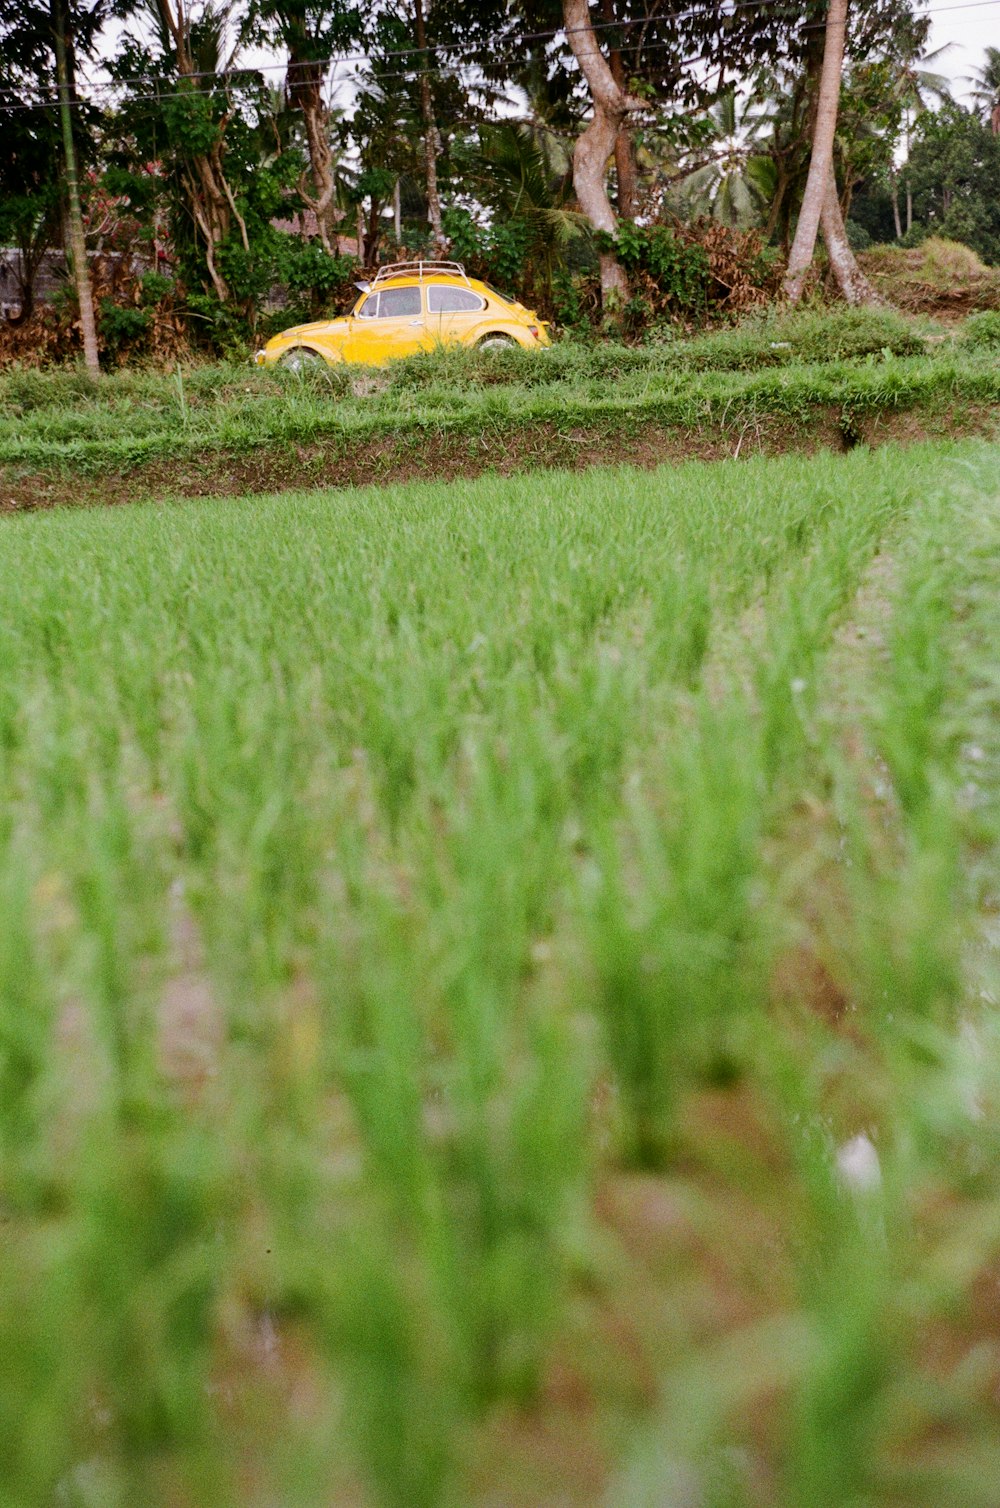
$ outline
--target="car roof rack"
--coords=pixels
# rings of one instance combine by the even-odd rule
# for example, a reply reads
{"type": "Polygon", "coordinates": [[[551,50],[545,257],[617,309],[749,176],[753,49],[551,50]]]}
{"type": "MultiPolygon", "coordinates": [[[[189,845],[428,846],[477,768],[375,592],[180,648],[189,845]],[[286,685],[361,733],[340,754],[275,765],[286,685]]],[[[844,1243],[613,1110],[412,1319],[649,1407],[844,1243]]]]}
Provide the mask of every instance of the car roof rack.
{"type": "Polygon", "coordinates": [[[455,261],[421,259],[416,261],[391,263],[378,268],[369,285],[373,288],[379,284],[393,279],[410,276],[422,277],[431,274],[443,274],[460,278],[468,284],[469,280],[463,264],[455,261]]]}

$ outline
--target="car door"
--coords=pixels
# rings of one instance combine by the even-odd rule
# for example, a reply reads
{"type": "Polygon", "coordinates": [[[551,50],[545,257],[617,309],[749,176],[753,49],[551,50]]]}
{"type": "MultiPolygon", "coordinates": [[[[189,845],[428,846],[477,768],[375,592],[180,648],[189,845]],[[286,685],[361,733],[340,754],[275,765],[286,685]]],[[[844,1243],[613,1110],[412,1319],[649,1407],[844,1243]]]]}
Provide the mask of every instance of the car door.
{"type": "Polygon", "coordinates": [[[358,308],[351,320],[350,360],[378,364],[394,358],[411,354],[427,345],[427,330],[420,286],[415,284],[400,287],[389,285],[372,291],[358,308]]]}
{"type": "Polygon", "coordinates": [[[467,343],[480,323],[487,302],[472,289],[446,284],[432,284],[427,287],[427,331],[433,344],[467,343]]]}

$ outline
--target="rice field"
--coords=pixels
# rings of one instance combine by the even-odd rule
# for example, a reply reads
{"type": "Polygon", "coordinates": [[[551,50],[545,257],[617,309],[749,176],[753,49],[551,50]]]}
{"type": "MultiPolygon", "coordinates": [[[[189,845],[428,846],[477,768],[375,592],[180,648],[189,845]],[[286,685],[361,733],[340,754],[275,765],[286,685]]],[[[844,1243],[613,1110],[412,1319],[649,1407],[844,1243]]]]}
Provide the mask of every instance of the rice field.
{"type": "Polygon", "coordinates": [[[1000,804],[1000,448],[964,443],[643,471],[622,469],[5,518],[0,528],[0,1501],[5,1508],[750,1508],[995,1508],[1000,1498],[1000,804]]]}

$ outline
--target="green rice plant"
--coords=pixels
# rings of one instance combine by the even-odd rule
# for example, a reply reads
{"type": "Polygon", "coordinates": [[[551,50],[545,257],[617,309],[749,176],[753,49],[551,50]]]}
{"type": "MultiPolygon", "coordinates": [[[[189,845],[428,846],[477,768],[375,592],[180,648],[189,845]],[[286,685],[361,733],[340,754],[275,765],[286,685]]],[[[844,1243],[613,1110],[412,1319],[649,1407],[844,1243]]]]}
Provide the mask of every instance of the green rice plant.
{"type": "Polygon", "coordinates": [[[2,879],[4,927],[0,948],[0,1144],[3,1150],[3,1198],[17,1203],[17,1178],[27,1170],[20,1163],[25,1153],[29,1159],[42,1140],[46,1080],[55,1012],[33,925],[30,871],[23,852],[8,848],[2,879]]]}
{"type": "Polygon", "coordinates": [[[595,995],[621,1097],[621,1137],[625,1160],[643,1167],[660,1167],[675,1147],[677,1103],[684,1086],[696,1081],[727,1081],[741,1066],[746,1022],[761,1002],[762,977],[753,909],[754,885],[759,873],[762,805],[759,761],[749,740],[747,712],[738,702],[718,711],[703,699],[694,707],[690,725],[675,728],[670,747],[649,766],[647,790],[632,800],[625,840],[607,832],[596,852],[588,908],[589,950],[595,995]]]}
{"type": "Polygon", "coordinates": [[[84,1395],[86,1364],[74,1344],[75,1286],[81,1253],[71,1234],[46,1224],[25,1231],[11,1225],[6,1219],[7,1234],[0,1250],[0,1288],[4,1301],[0,1311],[0,1337],[3,1343],[4,1385],[0,1392],[0,1500],[4,1508],[42,1508],[63,1491],[86,1438],[84,1395]]]}
{"type": "Polygon", "coordinates": [[[220,1447],[210,1386],[214,1315],[224,1270],[225,1244],[219,1241],[230,1203],[224,1145],[201,1126],[186,1127],[163,1120],[140,1137],[127,1133],[107,1140],[107,1128],[80,1148],[89,1171],[77,1186],[79,1288],[69,1330],[87,1365],[89,1386],[101,1400],[107,1418],[102,1450],[110,1482],[118,1485],[123,1501],[164,1498],[178,1488],[200,1503],[232,1501],[225,1454],[220,1447]]]}
{"type": "MultiPolygon", "coordinates": [[[[12,1503],[480,1504],[501,1448],[512,1502],[545,1451],[566,1501],[642,1501],[696,1488],[707,1503],[989,1501],[991,1403],[967,1321],[997,1248],[989,907],[996,888],[993,449],[946,445],[659,470],[620,469],[6,519],[1,528],[0,885],[6,925],[0,945],[1,1493],[12,1503]],[[865,1135],[882,1182],[853,1186],[840,1155],[865,1135]],[[578,1491],[557,1441],[602,1464],[578,1491]],[[633,1441],[663,1436],[652,1464],[632,1459],[633,1441]],[[892,597],[883,644],[878,593],[892,597]]],[[[622,365],[629,417],[722,415],[735,400],[796,412],[833,394],[947,392],[955,364],[892,375],[888,364],[709,375],[686,388],[667,369],[622,365]]],[[[257,422],[258,379],[186,372],[189,434],[257,422]]],[[[558,415],[561,377],[529,394],[470,377],[463,413],[558,415]]],[[[332,421],[306,386],[272,391],[286,435],[332,421]]],[[[113,400],[177,412],[169,384],[135,375],[113,400]]],[[[577,400],[617,423],[622,414],[574,367],[577,400]]],[[[414,422],[435,424],[418,384],[395,395],[414,422]]],[[[344,395],[344,433],[362,420],[344,395]]]]}

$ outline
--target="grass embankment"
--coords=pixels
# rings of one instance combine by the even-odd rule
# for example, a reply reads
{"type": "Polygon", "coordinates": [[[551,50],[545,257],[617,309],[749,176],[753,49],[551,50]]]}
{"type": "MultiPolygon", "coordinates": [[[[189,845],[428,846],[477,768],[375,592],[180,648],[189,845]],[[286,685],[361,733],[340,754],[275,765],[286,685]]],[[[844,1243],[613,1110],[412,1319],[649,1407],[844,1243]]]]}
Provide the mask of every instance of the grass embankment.
{"type": "Polygon", "coordinates": [[[988,266],[966,245],[931,236],[917,247],[875,246],[859,255],[862,268],[888,300],[900,309],[932,315],[939,320],[960,320],[976,310],[995,312],[1000,306],[1000,269],[988,266]]]}
{"type": "Polygon", "coordinates": [[[0,1500],[11,1505],[497,1505],[701,1502],[716,1505],[995,1505],[998,1474],[1000,1192],[996,933],[1000,774],[995,663],[1000,527],[995,449],[917,448],[646,473],[630,470],[7,520],[0,528],[0,898],[0,1500]]]}
{"type": "Polygon", "coordinates": [[[171,376],[123,373],[104,378],[96,390],[78,373],[13,372],[0,379],[0,504],[12,508],[63,501],[126,501],[142,495],[230,493],[318,485],[624,460],[648,464],[693,454],[708,458],[765,450],[847,448],[861,441],[947,426],[992,432],[1000,382],[995,346],[958,338],[926,348],[925,328],[893,315],[845,311],[778,318],[654,348],[559,346],[547,354],[442,352],[417,357],[380,372],[345,366],[303,378],[245,368],[198,368],[171,376]]]}

